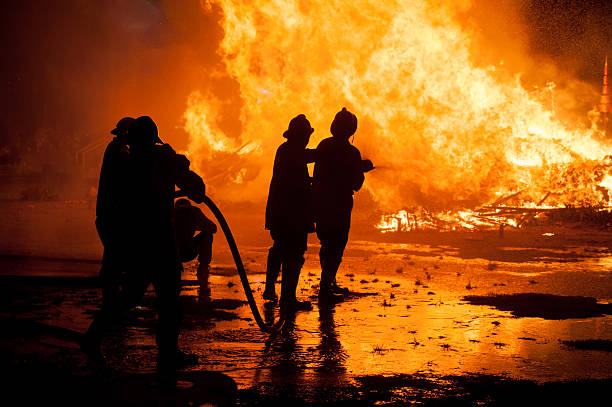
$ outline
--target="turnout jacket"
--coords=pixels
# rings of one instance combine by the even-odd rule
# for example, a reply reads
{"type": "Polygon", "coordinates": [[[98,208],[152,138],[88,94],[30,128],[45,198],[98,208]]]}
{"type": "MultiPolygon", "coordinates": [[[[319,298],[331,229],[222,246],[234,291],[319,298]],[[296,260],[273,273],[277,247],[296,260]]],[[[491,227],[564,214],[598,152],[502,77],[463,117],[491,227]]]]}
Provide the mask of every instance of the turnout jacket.
{"type": "Polygon", "coordinates": [[[314,150],[305,149],[301,146],[285,142],[277,150],[274,162],[273,171],[266,208],[265,223],[265,228],[272,231],[289,231],[298,233],[314,231],[314,226],[311,207],[311,179],[308,172],[307,163],[314,161],[314,150]]]}
{"type": "Polygon", "coordinates": [[[336,137],[330,137],[321,141],[317,147],[313,178],[313,192],[312,196],[315,221],[332,220],[337,217],[342,217],[351,213],[353,205],[353,194],[361,188],[365,179],[363,173],[361,155],[358,149],[351,144],[347,139],[336,137]]]}

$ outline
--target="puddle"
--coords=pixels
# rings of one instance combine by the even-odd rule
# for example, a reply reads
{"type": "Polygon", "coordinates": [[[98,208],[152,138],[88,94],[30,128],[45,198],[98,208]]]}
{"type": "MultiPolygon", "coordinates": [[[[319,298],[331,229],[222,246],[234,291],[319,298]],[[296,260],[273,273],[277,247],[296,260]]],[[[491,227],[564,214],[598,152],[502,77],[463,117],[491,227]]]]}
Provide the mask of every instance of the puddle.
{"type": "Polygon", "coordinates": [[[463,299],[469,303],[475,305],[486,305],[491,306],[503,311],[510,311],[513,316],[518,317],[537,317],[546,319],[557,320],[575,318],[586,318],[599,317],[612,314],[612,305],[597,303],[596,299],[590,297],[570,296],[560,296],[548,294],[532,293],[520,293],[522,294],[477,296],[464,296],[463,299]]]}
{"type": "MultiPolygon", "coordinates": [[[[192,369],[222,372],[233,378],[241,389],[259,389],[272,392],[270,385],[315,392],[335,386],[373,393],[378,386],[392,397],[409,398],[430,390],[434,397],[447,397],[461,376],[482,375],[542,382],[612,378],[612,353],[600,347],[578,345],[582,343],[608,346],[612,336],[612,317],[605,303],[612,302],[612,274],[600,268],[599,262],[609,253],[591,253],[587,261],[565,263],[560,260],[550,263],[535,261],[497,262],[488,257],[462,258],[454,246],[392,244],[360,241],[350,246],[338,275],[338,283],[361,295],[356,295],[332,308],[319,308],[316,302],[319,273],[317,246],[310,246],[298,290],[298,296],[315,301],[313,311],[298,313],[272,345],[265,347],[266,336],[257,328],[244,297],[238,276],[225,266],[216,270],[215,263],[210,281],[212,302],[203,302],[197,297],[194,263],[188,264],[183,275],[184,320],[180,346],[199,355],[201,363],[192,369]],[[415,388],[409,380],[427,380],[415,388]],[[444,379],[453,385],[447,389],[444,379]]],[[[51,286],[5,278],[1,287],[2,313],[84,331],[99,302],[96,290],[74,282],[63,288],[60,278],[51,286]]],[[[149,371],[155,368],[156,349],[153,330],[155,320],[153,291],[149,291],[141,307],[130,314],[128,327],[116,329],[105,341],[105,350],[113,367],[127,371],[149,371]]],[[[255,270],[264,270],[265,250],[260,247],[245,248],[244,257],[255,259],[249,278],[260,310],[266,320],[278,319],[278,308],[264,306],[261,297],[265,275],[255,270]]]]}

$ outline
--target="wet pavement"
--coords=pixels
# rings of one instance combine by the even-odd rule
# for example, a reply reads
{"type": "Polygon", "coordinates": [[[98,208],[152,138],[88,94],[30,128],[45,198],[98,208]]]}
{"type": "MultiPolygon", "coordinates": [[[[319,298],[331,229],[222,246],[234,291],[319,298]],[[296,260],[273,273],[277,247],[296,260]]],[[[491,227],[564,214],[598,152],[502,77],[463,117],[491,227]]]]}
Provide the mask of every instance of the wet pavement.
{"type": "MultiPolygon", "coordinates": [[[[492,389],[504,380],[544,383],[573,380],[612,379],[612,354],[606,346],[612,341],[612,316],[604,312],[599,316],[548,318],[544,315],[517,318],[511,309],[472,304],[463,297],[526,293],[592,297],[601,305],[612,303],[612,255],[607,234],[554,242],[539,233],[520,246],[510,237],[503,240],[494,234],[463,237],[439,244],[391,241],[355,240],[349,245],[337,281],[354,293],[345,301],[330,308],[319,308],[316,302],[319,274],[316,244],[310,245],[298,290],[299,297],[313,300],[314,310],[297,313],[274,342],[266,347],[267,335],[259,331],[250,312],[239,279],[228,263],[214,263],[211,279],[212,302],[198,299],[195,283],[195,263],[187,264],[184,274],[182,347],[199,355],[202,362],[191,370],[221,372],[234,379],[246,400],[263,402],[266,396],[298,397],[306,401],[363,399],[369,402],[389,400],[436,400],[447,396],[469,377],[480,377],[480,383],[494,382],[492,389]],[[572,341],[598,341],[601,350],[571,346],[572,341]],[[393,376],[393,384],[376,382],[393,376]],[[377,387],[391,391],[375,396],[377,387]]],[[[2,258],[1,318],[34,321],[84,332],[100,300],[90,266],[84,265],[82,274],[76,265],[15,266],[16,258],[2,258]],[[57,267],[57,277],[47,269],[57,267]],[[34,271],[40,268],[47,270],[43,275],[34,271]],[[14,272],[20,268],[28,273],[14,272]]],[[[149,372],[155,369],[153,292],[149,291],[142,304],[130,313],[128,324],[115,330],[105,341],[104,348],[112,368],[124,372],[149,372]]],[[[79,349],[70,349],[69,342],[40,333],[25,339],[3,334],[2,349],[10,349],[12,364],[22,357],[43,351],[80,373],[88,371],[79,349]]],[[[267,247],[245,246],[240,248],[260,310],[267,320],[278,319],[278,307],[263,304],[262,295],[267,247]]]]}

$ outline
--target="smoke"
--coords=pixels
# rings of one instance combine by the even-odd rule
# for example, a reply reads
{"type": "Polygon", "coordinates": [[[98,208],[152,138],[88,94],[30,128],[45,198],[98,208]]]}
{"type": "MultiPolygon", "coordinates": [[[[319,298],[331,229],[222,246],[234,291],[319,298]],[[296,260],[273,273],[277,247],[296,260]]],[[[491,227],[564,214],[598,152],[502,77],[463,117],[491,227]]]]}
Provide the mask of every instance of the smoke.
{"type": "MultiPolygon", "coordinates": [[[[1,98],[0,128],[3,138],[1,160],[19,174],[37,174],[47,167],[70,175],[83,170],[75,163],[77,151],[90,143],[100,140],[102,151],[98,149],[87,168],[93,178],[97,177],[103,147],[112,137],[109,132],[121,117],[148,114],[158,123],[161,137],[180,149],[186,145],[188,136],[179,128],[188,93],[208,80],[206,72],[219,61],[215,48],[222,35],[216,22],[218,15],[202,13],[199,2],[148,1],[144,0],[64,0],[58,1],[26,0],[18,2],[2,2],[1,11],[4,20],[1,28],[3,41],[2,72],[4,87],[1,98]]],[[[81,198],[84,191],[78,191],[75,196],[81,198]]]]}

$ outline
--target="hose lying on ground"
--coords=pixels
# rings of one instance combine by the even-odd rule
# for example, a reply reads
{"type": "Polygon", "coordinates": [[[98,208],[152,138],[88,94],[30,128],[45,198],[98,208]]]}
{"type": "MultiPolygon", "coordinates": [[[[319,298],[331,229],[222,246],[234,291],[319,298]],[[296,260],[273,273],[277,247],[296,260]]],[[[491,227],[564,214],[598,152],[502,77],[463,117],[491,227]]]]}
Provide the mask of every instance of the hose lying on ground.
{"type": "Polygon", "coordinates": [[[205,196],[203,203],[209,208],[216,218],[223,231],[231,252],[246,296],[252,313],[257,324],[262,331],[271,335],[267,342],[270,343],[278,334],[282,328],[285,322],[285,318],[282,312],[278,323],[271,325],[266,325],[263,320],[254,299],[253,295],[244,266],[239,253],[236,243],[229,227],[222,213],[213,201],[207,196],[205,196]]]}

